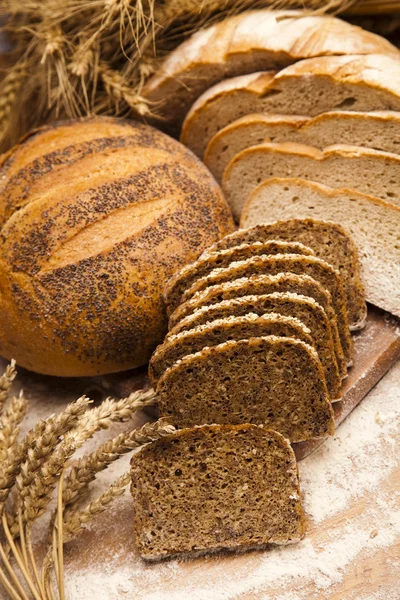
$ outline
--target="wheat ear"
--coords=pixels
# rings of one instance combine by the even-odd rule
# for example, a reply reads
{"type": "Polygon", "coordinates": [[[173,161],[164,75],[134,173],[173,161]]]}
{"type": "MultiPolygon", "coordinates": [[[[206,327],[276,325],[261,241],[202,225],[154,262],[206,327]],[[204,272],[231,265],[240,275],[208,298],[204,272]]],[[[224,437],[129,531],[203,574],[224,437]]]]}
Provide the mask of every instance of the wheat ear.
{"type": "Polygon", "coordinates": [[[16,376],[15,360],[12,360],[10,364],[8,364],[4,373],[0,378],[0,416],[2,414],[6,400],[7,400],[10,388],[16,376]]]}

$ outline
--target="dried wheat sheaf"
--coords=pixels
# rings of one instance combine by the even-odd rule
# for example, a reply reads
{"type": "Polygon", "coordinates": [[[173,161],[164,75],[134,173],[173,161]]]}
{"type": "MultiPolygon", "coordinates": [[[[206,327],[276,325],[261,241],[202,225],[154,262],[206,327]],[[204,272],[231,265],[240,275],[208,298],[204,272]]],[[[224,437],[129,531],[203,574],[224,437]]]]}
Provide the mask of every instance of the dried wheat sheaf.
{"type": "Polygon", "coordinates": [[[280,9],[298,7],[314,12],[336,12],[352,5],[357,0],[310,0],[306,3],[299,0],[67,0],[3,0],[0,5],[0,16],[15,48],[13,52],[14,63],[0,85],[0,144],[3,150],[15,143],[19,137],[33,127],[59,119],[101,114],[142,118],[157,108],[146,104],[141,96],[143,84],[163,57],[194,31],[226,16],[250,8],[267,7],[280,9]]]}
{"type": "Polygon", "coordinates": [[[98,474],[123,455],[139,446],[160,438],[174,431],[173,427],[162,419],[154,423],[148,423],[138,429],[123,432],[99,446],[94,452],[71,462],[77,450],[99,430],[108,428],[112,423],[128,421],[136,411],[156,403],[153,390],[134,392],[129,397],[119,400],[106,399],[100,406],[92,407],[90,399],[84,396],[66,407],[63,412],[41,421],[20,440],[19,429],[27,410],[27,403],[22,393],[15,397],[9,397],[12,383],[16,375],[15,362],[10,363],[0,381],[0,582],[12,600],[45,600],[64,599],[64,574],[63,545],[74,537],[93,516],[105,510],[114,499],[124,493],[129,481],[129,474],[124,474],[99,497],[84,506],[88,488],[98,474]],[[39,564],[32,541],[32,531],[36,521],[47,511],[55,495],[57,508],[51,513],[47,538],[47,552],[39,564]]]}

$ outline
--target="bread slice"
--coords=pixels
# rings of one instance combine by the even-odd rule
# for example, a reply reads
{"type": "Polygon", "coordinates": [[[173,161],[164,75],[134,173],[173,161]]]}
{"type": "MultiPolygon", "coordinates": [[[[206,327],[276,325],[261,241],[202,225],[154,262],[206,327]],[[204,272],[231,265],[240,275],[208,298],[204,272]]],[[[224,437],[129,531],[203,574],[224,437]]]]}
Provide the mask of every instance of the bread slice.
{"type": "Polygon", "coordinates": [[[270,335],[300,339],[311,346],[315,347],[310,330],[297,318],[272,313],[260,315],[250,313],[240,317],[232,316],[210,322],[174,335],[167,336],[163,344],[157,347],[150,360],[148,373],[151,384],[155,389],[158,381],[164,372],[176,362],[185,356],[200,351],[205,347],[214,346],[227,341],[245,339],[253,337],[262,337],[270,335]]]}
{"type": "Polygon", "coordinates": [[[333,412],[321,364],[316,351],[304,342],[290,338],[268,336],[246,340],[229,341],[185,357],[164,373],[157,386],[157,393],[160,415],[167,417],[177,428],[208,423],[225,424],[237,424],[244,423],[263,424],[277,431],[293,442],[328,436],[334,433],[333,412]]]}
{"type": "Polygon", "coordinates": [[[282,70],[273,77],[270,72],[254,73],[223,81],[207,90],[193,105],[186,117],[182,128],[181,141],[201,157],[210,141],[219,130],[241,117],[252,113],[291,114],[311,117],[325,112],[335,110],[363,111],[400,110],[400,61],[396,58],[375,54],[366,55],[328,56],[302,60],[282,70]]]}
{"type": "Polygon", "coordinates": [[[400,144],[398,132],[400,127],[400,113],[393,111],[360,112],[340,111],[330,111],[319,115],[313,118],[295,115],[263,114],[249,114],[230,123],[216,134],[210,141],[205,151],[204,161],[219,183],[227,165],[234,156],[246,148],[266,142],[292,142],[315,146],[322,149],[336,143],[362,146],[393,153],[400,153],[400,144]]]}
{"type": "Polygon", "coordinates": [[[365,295],[359,273],[359,262],[357,249],[352,239],[340,225],[312,218],[305,219],[287,219],[266,224],[259,220],[259,224],[246,229],[246,224],[242,221],[243,228],[227,236],[204,252],[215,251],[235,246],[239,244],[250,244],[256,241],[265,242],[270,239],[288,241],[297,241],[313,249],[316,255],[326,261],[340,272],[346,292],[347,307],[350,329],[355,330],[360,329],[364,326],[367,312],[365,301],[365,295]]]}
{"type": "Polygon", "coordinates": [[[341,344],[348,364],[351,364],[353,353],[353,344],[349,329],[344,288],[339,272],[320,258],[308,256],[290,255],[278,255],[276,256],[261,256],[234,263],[225,268],[216,269],[207,276],[199,279],[186,291],[182,298],[182,303],[187,301],[197,292],[203,290],[207,287],[227,282],[243,277],[262,274],[273,275],[290,272],[301,275],[308,275],[320,282],[324,288],[330,292],[334,309],[336,314],[341,344]]]}
{"type": "Polygon", "coordinates": [[[321,151],[313,147],[286,142],[281,144],[269,143],[251,147],[238,154],[227,166],[223,178],[222,187],[235,218],[239,219],[244,205],[253,189],[264,180],[274,177],[299,177],[319,182],[332,187],[345,187],[368,194],[400,206],[399,184],[400,180],[400,155],[355,146],[337,145],[331,146],[321,151]]]}
{"type": "Polygon", "coordinates": [[[297,465],[293,451],[287,440],[278,433],[259,426],[246,425],[208,425],[182,430],[142,447],[133,457],[131,463],[132,482],[131,487],[135,509],[134,526],[136,544],[143,559],[152,561],[178,555],[193,556],[223,550],[246,550],[263,548],[268,544],[293,544],[305,536],[306,522],[301,502],[297,465]]]}
{"type": "Polygon", "coordinates": [[[282,254],[315,255],[314,251],[300,243],[296,242],[287,242],[270,240],[266,243],[256,242],[237,246],[224,249],[209,253],[204,253],[194,262],[185,266],[170,278],[165,287],[163,295],[168,314],[171,314],[178,306],[185,291],[198,279],[207,275],[216,268],[222,268],[236,261],[244,260],[253,256],[282,254]]]}
{"type": "Polygon", "coordinates": [[[181,321],[171,330],[170,335],[175,335],[214,320],[221,319],[231,316],[241,316],[250,313],[261,315],[271,313],[275,313],[286,316],[292,316],[298,318],[310,331],[315,344],[315,348],[322,364],[330,397],[333,401],[341,398],[341,378],[338,368],[329,320],[323,308],[311,298],[292,293],[285,293],[275,292],[271,294],[246,296],[202,307],[181,321]]]}
{"type": "Polygon", "coordinates": [[[169,329],[173,329],[177,324],[187,316],[194,313],[197,309],[201,307],[244,296],[268,294],[276,292],[289,292],[312,298],[324,309],[330,323],[336,358],[341,378],[347,377],[347,366],[338,331],[337,318],[332,303],[331,294],[318,281],[307,275],[298,275],[294,273],[280,273],[276,275],[255,275],[234,280],[208,287],[198,292],[191,298],[177,308],[169,319],[169,329]]]}
{"type": "Polygon", "coordinates": [[[222,79],[261,70],[278,69],[305,58],[327,55],[368,54],[378,53],[398,57],[400,52],[384,38],[330,16],[305,15],[300,11],[273,11],[264,9],[244,12],[198,32],[169,54],[156,73],[145,85],[142,94],[165,121],[169,131],[178,132],[182,121],[193,102],[207,89],[222,79]]]}
{"type": "Polygon", "coordinates": [[[261,184],[250,197],[242,216],[242,225],[250,227],[259,222],[266,223],[284,218],[304,218],[308,217],[326,219],[339,223],[349,232],[359,251],[361,278],[365,287],[366,297],[369,302],[400,317],[400,247],[399,242],[400,220],[400,208],[375,198],[351,190],[339,189],[335,190],[321,184],[300,179],[271,179],[261,184]]]}

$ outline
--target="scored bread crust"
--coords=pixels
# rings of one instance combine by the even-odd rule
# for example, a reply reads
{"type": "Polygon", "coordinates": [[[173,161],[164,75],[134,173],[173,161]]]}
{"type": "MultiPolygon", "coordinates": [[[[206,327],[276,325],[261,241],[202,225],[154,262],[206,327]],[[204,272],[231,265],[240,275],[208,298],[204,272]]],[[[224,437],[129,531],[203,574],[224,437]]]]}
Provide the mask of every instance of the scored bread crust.
{"type": "Polygon", "coordinates": [[[224,170],[233,157],[246,148],[266,142],[293,142],[312,145],[321,149],[335,143],[346,144],[354,144],[392,153],[399,153],[399,145],[397,139],[397,132],[400,127],[400,112],[390,111],[355,112],[345,111],[330,111],[318,115],[312,118],[304,116],[294,115],[266,114],[249,114],[230,123],[225,127],[217,132],[208,144],[204,154],[204,161],[218,182],[222,180],[224,170]]]}
{"type": "Polygon", "coordinates": [[[264,243],[269,239],[280,239],[284,241],[298,241],[313,249],[316,255],[330,264],[339,271],[342,277],[346,292],[348,317],[351,331],[361,329],[365,323],[367,311],[365,300],[365,294],[359,272],[359,258],[357,248],[348,233],[338,224],[312,218],[305,219],[288,219],[267,223],[260,223],[249,228],[243,228],[236,231],[217,242],[209,249],[204,252],[206,253],[236,246],[240,244],[250,244],[257,240],[264,243]]]}
{"type": "Polygon", "coordinates": [[[301,495],[297,463],[292,449],[288,441],[278,433],[260,426],[246,424],[242,425],[204,425],[180,430],[140,448],[131,459],[131,488],[135,509],[134,528],[136,541],[142,558],[148,561],[161,560],[178,554],[182,557],[193,557],[222,550],[228,550],[241,552],[252,549],[262,549],[268,544],[294,544],[304,537],[306,529],[306,519],[301,503],[301,495]],[[213,468],[217,473],[225,450],[227,458],[233,450],[237,455],[236,462],[243,462],[247,469],[233,470],[228,476],[231,482],[241,472],[242,495],[253,496],[253,481],[249,462],[262,463],[268,474],[268,481],[263,477],[257,493],[265,488],[269,495],[276,485],[279,495],[274,505],[274,516],[269,512],[267,496],[262,495],[263,503],[255,513],[266,512],[267,520],[256,516],[256,522],[262,523],[261,529],[252,530],[251,539],[229,535],[222,541],[217,523],[222,520],[229,526],[229,521],[244,523],[246,533],[254,525],[252,509],[246,511],[246,500],[238,515],[232,514],[235,509],[227,500],[229,489],[215,478],[213,489],[219,488],[218,511],[228,511],[217,516],[214,508],[210,517],[203,514],[199,522],[198,501],[203,505],[210,501],[210,493],[201,494],[203,489],[207,490],[207,480],[213,477],[213,468]],[[191,465],[189,486],[193,486],[193,476],[200,487],[198,494],[184,486],[185,491],[177,494],[184,500],[185,508],[183,512],[178,497],[168,499],[171,492],[169,487],[177,478],[184,479],[189,461],[191,465]],[[174,507],[182,514],[186,514],[180,541],[174,540],[177,525],[182,522],[173,516],[174,507]],[[213,532],[210,539],[199,541],[204,527],[213,532]],[[170,518],[174,525],[173,532],[169,531],[167,523],[170,518]],[[187,444],[184,453],[177,449],[177,445],[187,444]],[[201,461],[205,451],[207,455],[208,467],[201,461]],[[215,526],[210,526],[209,519],[216,521],[215,526]],[[193,516],[199,531],[192,523],[193,516]],[[167,469],[168,477],[161,473],[167,469]]]}
{"type": "Polygon", "coordinates": [[[302,275],[306,273],[318,281],[331,293],[332,302],[336,313],[340,339],[347,363],[351,365],[354,349],[349,329],[344,288],[339,272],[332,267],[325,261],[316,257],[293,255],[262,256],[256,257],[234,263],[222,269],[216,269],[208,275],[197,280],[185,293],[182,298],[182,304],[192,297],[197,291],[201,291],[207,287],[239,278],[259,274],[275,275],[282,272],[291,272],[302,275]]]}
{"type": "Polygon", "coordinates": [[[0,204],[0,354],[33,371],[58,376],[89,376],[124,370],[147,363],[155,347],[164,337],[167,324],[161,294],[163,286],[172,273],[197,257],[200,252],[220,237],[233,230],[231,215],[219,188],[204,166],[180,144],[148,126],[109,118],[92,118],[84,120],[51,125],[33,133],[1,159],[0,204]]]}
{"type": "Polygon", "coordinates": [[[291,114],[312,117],[328,111],[344,109],[354,111],[363,111],[400,110],[400,61],[396,58],[379,54],[366,55],[326,56],[302,60],[278,72],[274,77],[269,73],[256,73],[246,76],[240,76],[221,82],[208,90],[195,102],[188,113],[182,126],[181,141],[202,158],[208,144],[217,132],[237,119],[251,113],[262,113],[291,114]]]}
{"type": "Polygon", "coordinates": [[[254,10],[225,19],[221,22],[195,34],[171,53],[155,74],[145,85],[142,93],[145,98],[155,104],[158,113],[167,120],[166,126],[172,131],[178,132],[183,118],[195,100],[207,89],[222,79],[262,70],[279,69],[304,58],[327,55],[366,54],[378,53],[398,57],[399,51],[384,38],[330,16],[305,15],[299,11],[280,11],[254,10]]]}
{"type": "Polygon", "coordinates": [[[178,306],[186,290],[194,284],[196,280],[207,275],[217,268],[223,268],[234,262],[242,260],[254,256],[282,254],[315,255],[314,251],[299,242],[289,242],[278,240],[270,240],[266,242],[255,242],[251,244],[244,244],[210,253],[206,251],[193,263],[186,265],[169,279],[165,287],[163,295],[168,315],[172,313],[178,306]]]}
{"type": "Polygon", "coordinates": [[[222,187],[235,219],[239,220],[243,207],[251,193],[262,181],[275,177],[299,177],[317,181],[333,187],[346,187],[374,196],[400,206],[400,196],[397,183],[400,179],[400,155],[384,152],[363,147],[337,144],[328,147],[321,151],[310,146],[288,142],[281,143],[265,143],[245,149],[233,158],[225,169],[222,183],[222,187]]]}
{"type": "Polygon", "coordinates": [[[340,400],[341,392],[341,376],[336,358],[332,332],[329,320],[324,310],[313,298],[290,292],[275,292],[268,294],[251,295],[232,299],[201,307],[181,321],[170,331],[169,336],[176,334],[214,320],[228,317],[233,315],[240,316],[250,313],[261,315],[271,313],[276,313],[288,316],[294,316],[298,318],[309,328],[324,370],[327,385],[332,401],[340,400]]]}
{"type": "Polygon", "coordinates": [[[235,340],[272,335],[300,339],[315,348],[315,344],[311,336],[311,331],[297,317],[285,316],[275,313],[260,315],[250,313],[243,316],[232,316],[212,321],[174,335],[167,336],[163,343],[157,347],[150,360],[148,373],[151,384],[154,388],[165,370],[170,367],[178,360],[189,354],[192,354],[201,350],[205,347],[216,345],[229,340],[235,340]]]}
{"type": "Polygon", "coordinates": [[[331,294],[318,281],[307,275],[298,275],[290,272],[273,275],[253,275],[236,279],[219,284],[210,286],[201,291],[197,292],[189,299],[178,307],[170,317],[169,322],[169,329],[172,330],[178,323],[201,307],[240,297],[277,292],[292,292],[304,296],[313,298],[325,310],[330,322],[336,358],[340,374],[343,379],[347,376],[347,365],[338,331],[337,316],[333,308],[331,294]]]}
{"type": "Polygon", "coordinates": [[[400,229],[400,208],[374,197],[349,189],[334,189],[322,184],[297,178],[275,178],[264,182],[252,193],[243,212],[242,226],[251,227],[260,220],[266,222],[289,218],[322,218],[341,224],[350,234],[359,250],[361,276],[365,289],[367,301],[400,317],[400,254],[398,242],[398,233],[400,229]]]}
{"type": "Polygon", "coordinates": [[[246,423],[263,424],[280,432],[292,442],[332,435],[334,431],[334,417],[322,367],[316,351],[310,346],[299,340],[274,336],[221,343],[185,357],[166,370],[159,382],[156,390],[160,413],[178,427],[198,425],[210,422],[221,424],[231,424],[246,423]],[[298,413],[293,417],[293,408],[299,409],[299,391],[306,393],[302,416],[298,413]],[[301,372],[306,374],[302,381],[301,372]],[[285,396],[285,403],[280,402],[285,396]]]}

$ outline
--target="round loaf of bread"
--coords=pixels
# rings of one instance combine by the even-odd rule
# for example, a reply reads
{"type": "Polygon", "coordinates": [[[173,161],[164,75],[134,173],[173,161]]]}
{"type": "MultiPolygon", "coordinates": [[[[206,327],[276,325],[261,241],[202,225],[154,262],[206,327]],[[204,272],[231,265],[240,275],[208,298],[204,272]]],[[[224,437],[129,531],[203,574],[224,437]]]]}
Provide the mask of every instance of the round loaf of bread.
{"type": "Polygon", "coordinates": [[[176,270],[197,258],[201,251],[234,229],[229,209],[218,186],[207,170],[193,154],[176,141],[146,125],[110,118],[92,118],[85,120],[61,123],[34,131],[1,159],[0,210],[0,354],[33,371],[60,376],[88,376],[120,371],[145,364],[167,331],[167,322],[160,294],[166,282],[176,270]]]}

